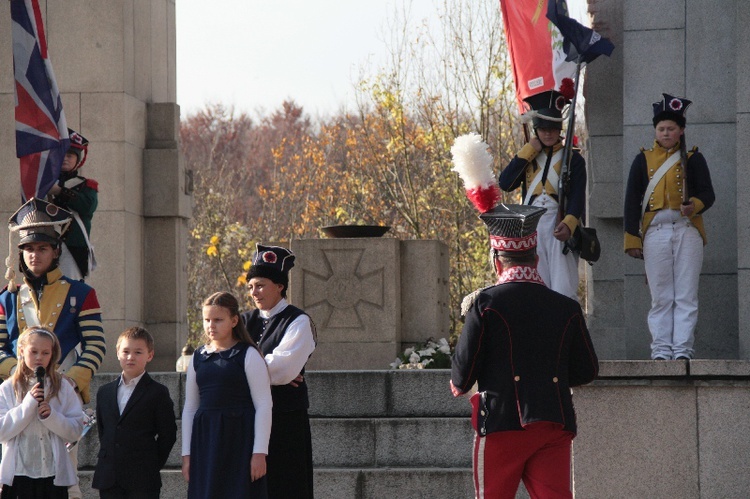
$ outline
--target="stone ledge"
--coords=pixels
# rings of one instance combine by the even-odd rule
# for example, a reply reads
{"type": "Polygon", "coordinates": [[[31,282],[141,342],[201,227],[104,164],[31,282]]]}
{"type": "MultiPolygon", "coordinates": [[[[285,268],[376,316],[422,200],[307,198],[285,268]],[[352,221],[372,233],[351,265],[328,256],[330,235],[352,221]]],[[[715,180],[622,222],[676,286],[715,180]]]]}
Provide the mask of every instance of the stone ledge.
{"type": "Polygon", "coordinates": [[[742,360],[706,360],[698,359],[689,362],[689,375],[692,377],[731,377],[746,378],[750,379],[750,361],[742,360]]]}
{"type": "Polygon", "coordinates": [[[708,378],[750,380],[750,361],[742,360],[720,360],[697,359],[688,361],[683,360],[675,361],[627,360],[601,360],[598,381],[627,379],[638,380],[649,380],[668,379],[690,381],[697,378],[703,379],[708,378]]]}
{"type": "Polygon", "coordinates": [[[687,376],[687,361],[662,361],[640,360],[622,360],[612,361],[604,360],[600,362],[599,379],[617,378],[643,378],[666,377],[674,377],[687,376]]]}

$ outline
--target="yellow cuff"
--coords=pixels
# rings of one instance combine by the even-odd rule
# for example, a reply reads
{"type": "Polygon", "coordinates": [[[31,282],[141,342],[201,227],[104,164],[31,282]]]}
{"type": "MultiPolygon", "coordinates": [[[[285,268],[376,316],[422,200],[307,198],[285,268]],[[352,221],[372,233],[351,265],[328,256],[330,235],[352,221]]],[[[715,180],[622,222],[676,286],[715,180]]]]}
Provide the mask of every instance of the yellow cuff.
{"type": "Polygon", "coordinates": [[[90,382],[93,376],[93,372],[87,368],[79,366],[72,366],[65,374],[75,382],[77,389],[82,398],[84,404],[89,402],[90,398],[90,389],[89,391],[90,382]]]}
{"type": "Polygon", "coordinates": [[[571,235],[574,233],[579,224],[579,220],[575,217],[572,215],[567,215],[563,218],[562,222],[569,228],[571,235]]]}
{"type": "Polygon", "coordinates": [[[522,148],[517,154],[518,157],[526,160],[527,161],[531,161],[539,154],[530,143],[526,143],[522,148]]]}
{"type": "Polygon", "coordinates": [[[634,236],[631,234],[626,232],[624,242],[624,251],[631,249],[642,249],[642,239],[638,236],[634,236]]]}
{"type": "Polygon", "coordinates": [[[705,206],[703,202],[699,199],[695,197],[691,197],[690,200],[694,203],[695,207],[694,211],[691,217],[692,218],[696,216],[701,213],[705,206]]]}
{"type": "Polygon", "coordinates": [[[6,357],[0,364],[0,379],[5,380],[10,376],[12,368],[17,365],[18,361],[17,358],[11,357],[6,357]]]}

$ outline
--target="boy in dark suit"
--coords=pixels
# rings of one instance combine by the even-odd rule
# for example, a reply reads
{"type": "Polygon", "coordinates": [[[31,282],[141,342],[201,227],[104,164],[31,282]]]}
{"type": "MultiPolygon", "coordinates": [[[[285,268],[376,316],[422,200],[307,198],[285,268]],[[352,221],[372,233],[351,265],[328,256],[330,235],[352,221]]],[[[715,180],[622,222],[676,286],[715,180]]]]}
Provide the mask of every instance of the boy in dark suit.
{"type": "Polygon", "coordinates": [[[176,424],[172,400],[166,387],[152,379],[145,370],[147,364],[154,358],[154,339],[144,328],[132,327],[121,333],[117,342],[117,356],[123,371],[118,379],[101,387],[98,392],[96,410],[100,449],[93,479],[93,488],[99,489],[101,498],[119,498],[158,499],[161,487],[160,470],[164,465],[176,440],[176,424]]]}

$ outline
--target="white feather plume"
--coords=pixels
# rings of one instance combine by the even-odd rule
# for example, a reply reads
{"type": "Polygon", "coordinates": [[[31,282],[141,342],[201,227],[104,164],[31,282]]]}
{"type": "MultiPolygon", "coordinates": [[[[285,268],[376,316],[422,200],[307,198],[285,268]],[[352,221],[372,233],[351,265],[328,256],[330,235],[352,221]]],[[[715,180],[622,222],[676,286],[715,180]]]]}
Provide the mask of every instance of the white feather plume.
{"type": "Polygon", "coordinates": [[[492,169],[493,159],[492,155],[488,151],[489,145],[484,142],[479,134],[475,133],[470,133],[456,138],[454,144],[451,148],[454,166],[452,170],[457,172],[461,178],[467,190],[479,188],[487,188],[496,184],[497,181],[492,169]]]}
{"type": "Polygon", "coordinates": [[[456,138],[451,150],[454,166],[453,170],[457,172],[463,181],[466,192],[468,198],[480,213],[484,213],[494,208],[500,199],[500,191],[492,167],[493,159],[488,150],[488,145],[484,142],[479,134],[471,133],[456,138]]]}

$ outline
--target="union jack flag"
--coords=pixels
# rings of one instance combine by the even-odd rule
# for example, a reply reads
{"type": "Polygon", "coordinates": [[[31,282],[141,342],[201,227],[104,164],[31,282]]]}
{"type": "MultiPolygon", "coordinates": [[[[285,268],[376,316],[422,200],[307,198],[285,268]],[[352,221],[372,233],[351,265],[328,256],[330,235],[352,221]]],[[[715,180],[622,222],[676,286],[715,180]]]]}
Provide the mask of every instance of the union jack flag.
{"type": "Polygon", "coordinates": [[[68,130],[60,96],[51,63],[48,57],[44,28],[38,0],[10,0],[11,12],[15,86],[16,151],[20,162],[20,172],[23,202],[34,197],[43,198],[58,179],[62,163],[69,146],[68,130]]]}

